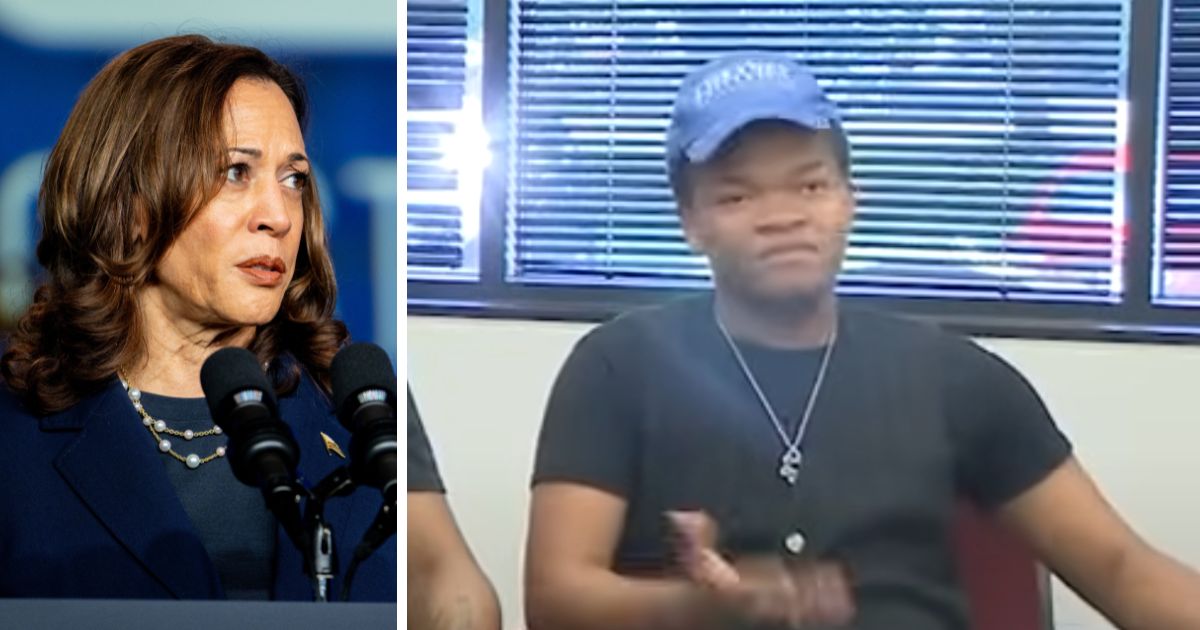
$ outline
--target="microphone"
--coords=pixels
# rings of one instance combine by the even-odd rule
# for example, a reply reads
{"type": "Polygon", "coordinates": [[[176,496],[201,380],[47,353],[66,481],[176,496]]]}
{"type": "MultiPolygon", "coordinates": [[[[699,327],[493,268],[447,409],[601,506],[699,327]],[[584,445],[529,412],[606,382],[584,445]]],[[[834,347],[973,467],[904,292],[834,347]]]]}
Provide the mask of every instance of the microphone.
{"type": "Polygon", "coordinates": [[[206,360],[201,370],[201,383],[213,420],[228,436],[227,457],[236,478],[243,483],[260,488],[269,507],[298,546],[304,539],[301,529],[297,487],[295,473],[299,458],[299,449],[289,427],[279,419],[277,398],[272,387],[254,355],[243,348],[223,348],[206,360]]]}
{"type": "Polygon", "coordinates": [[[354,343],[340,350],[331,363],[331,374],[333,401],[339,420],[352,434],[350,446],[351,475],[360,484],[380,488],[383,492],[386,504],[395,506],[397,477],[396,471],[397,429],[396,410],[397,406],[396,377],[389,357],[381,347],[369,343],[354,343]]]}
{"type": "Polygon", "coordinates": [[[354,343],[340,350],[331,363],[331,374],[333,401],[339,420],[352,434],[350,445],[350,476],[356,483],[381,488],[384,499],[378,514],[355,549],[342,584],[341,598],[348,601],[354,577],[360,564],[396,532],[396,461],[397,437],[395,373],[388,355],[378,346],[368,343],[354,343]]]}

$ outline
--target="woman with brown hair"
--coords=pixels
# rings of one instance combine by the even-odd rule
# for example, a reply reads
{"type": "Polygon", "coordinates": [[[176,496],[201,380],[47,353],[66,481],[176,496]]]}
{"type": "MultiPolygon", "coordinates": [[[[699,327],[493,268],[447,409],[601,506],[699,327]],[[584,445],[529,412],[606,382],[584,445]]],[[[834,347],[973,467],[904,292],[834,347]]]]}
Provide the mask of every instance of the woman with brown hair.
{"type": "MultiPolygon", "coordinates": [[[[200,383],[200,367],[218,348],[246,347],[260,359],[280,395],[280,415],[290,426],[303,452],[297,473],[310,485],[344,462],[336,445],[349,442],[328,403],[330,362],[347,337],[345,326],[333,318],[336,290],[318,198],[304,146],[305,96],[299,78],[257,49],[214,42],[200,35],[157,39],[112,59],[84,90],[46,164],[39,200],[42,235],[36,252],[46,277],[0,358],[0,507],[0,596],[77,597],[313,599],[300,556],[277,526],[257,490],[236,482],[225,460],[226,438],[210,418],[200,383]]],[[[380,506],[379,492],[365,489],[329,503],[325,510],[345,560],[380,506]]],[[[351,593],[353,599],[394,600],[397,586],[394,538],[360,566],[351,593]]]]}

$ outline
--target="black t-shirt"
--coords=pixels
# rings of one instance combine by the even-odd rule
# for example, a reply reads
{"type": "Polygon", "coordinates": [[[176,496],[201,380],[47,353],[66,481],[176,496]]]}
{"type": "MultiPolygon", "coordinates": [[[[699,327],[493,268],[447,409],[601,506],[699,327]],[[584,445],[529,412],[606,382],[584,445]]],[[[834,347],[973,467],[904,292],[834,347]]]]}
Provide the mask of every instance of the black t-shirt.
{"type": "MultiPolygon", "coordinates": [[[[164,453],[162,458],[167,474],[215,567],[228,599],[267,600],[271,595],[276,537],[276,520],[267,507],[260,491],[236,480],[226,459],[218,458],[193,469],[164,453]]],[[[147,412],[155,418],[165,421],[170,428],[180,431],[191,430],[198,433],[212,429],[213,424],[208,406],[203,398],[178,398],[142,393],[142,403],[147,412]]],[[[213,453],[216,448],[228,443],[225,434],[189,439],[169,436],[174,450],[185,457],[193,453],[203,458],[213,453]]],[[[146,430],[144,449],[155,449],[154,437],[146,430]]]]}
{"type": "Polygon", "coordinates": [[[444,492],[444,488],[429,441],[427,437],[410,389],[408,393],[407,414],[408,438],[407,491],[412,492],[444,492]]]}
{"type": "MultiPolygon", "coordinates": [[[[657,574],[673,570],[663,511],[703,508],[721,524],[721,549],[729,554],[788,553],[786,541],[798,532],[804,539],[803,555],[846,561],[853,575],[858,614],[853,627],[865,630],[966,628],[966,611],[954,561],[951,531],[955,502],[965,496],[985,508],[997,507],[1035,484],[1070,456],[1071,447],[1032,388],[1012,367],[968,340],[916,322],[872,312],[843,310],[826,377],[802,445],[804,459],[796,485],[788,486],[777,473],[784,445],[716,325],[711,295],[627,314],[592,331],[576,345],[554,384],[539,438],[533,482],[576,482],[614,493],[629,502],[613,569],[626,574],[657,574]]],[[[779,351],[738,342],[751,370],[790,435],[803,411],[824,349],[779,351]]]]}

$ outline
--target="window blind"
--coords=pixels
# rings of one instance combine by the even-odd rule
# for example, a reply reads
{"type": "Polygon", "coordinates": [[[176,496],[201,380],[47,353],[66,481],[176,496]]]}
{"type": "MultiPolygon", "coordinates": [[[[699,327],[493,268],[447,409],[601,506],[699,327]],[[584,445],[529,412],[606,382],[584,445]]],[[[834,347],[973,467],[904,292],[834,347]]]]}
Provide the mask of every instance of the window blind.
{"type": "Polygon", "coordinates": [[[841,110],[853,149],[858,215],[839,287],[845,293],[884,295],[1107,302],[1120,299],[1124,214],[1117,176],[1123,120],[1126,1],[901,1],[518,0],[510,7],[510,160],[506,268],[508,281],[531,284],[620,285],[680,287],[708,283],[706,261],[690,252],[682,238],[663,163],[663,140],[675,89],[686,72],[726,51],[783,50],[809,66],[841,110]]]}
{"type": "Polygon", "coordinates": [[[455,144],[466,101],[468,77],[467,59],[469,6],[467,0],[408,0],[407,5],[407,141],[406,168],[407,258],[410,274],[443,275],[469,270],[465,228],[471,208],[464,208],[461,180],[464,175],[453,159],[452,148],[455,144]]]}
{"type": "Polygon", "coordinates": [[[1165,73],[1160,157],[1161,202],[1156,211],[1153,298],[1155,302],[1200,305],[1200,0],[1174,0],[1168,4],[1165,73]]]}

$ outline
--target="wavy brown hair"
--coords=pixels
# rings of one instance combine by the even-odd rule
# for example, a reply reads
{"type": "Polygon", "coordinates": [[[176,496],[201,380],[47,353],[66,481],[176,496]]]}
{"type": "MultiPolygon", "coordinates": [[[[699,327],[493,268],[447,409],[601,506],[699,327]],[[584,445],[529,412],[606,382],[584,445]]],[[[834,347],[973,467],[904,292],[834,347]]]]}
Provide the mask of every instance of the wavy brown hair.
{"type": "MultiPolygon", "coordinates": [[[[303,130],[308,112],[305,91],[297,76],[256,48],[215,42],[198,34],[158,39],[125,52],[108,63],[84,89],[49,157],[37,202],[43,232],[36,251],[46,277],[25,314],[21,317],[0,362],[0,375],[30,409],[42,415],[63,410],[101,389],[118,370],[142,357],[147,342],[136,299],[141,288],[154,280],[155,267],[191,220],[220,190],[227,155],[223,131],[227,94],[238,79],[252,78],[275,82],[288,97],[303,130]]],[[[271,375],[281,394],[295,389],[304,368],[328,390],[330,361],[347,338],[346,326],[333,318],[336,289],[315,182],[312,177],[302,193],[303,233],[295,273],[274,320],[258,328],[250,348],[262,362],[271,362],[271,375]],[[297,361],[275,361],[287,353],[297,361]]]]}

